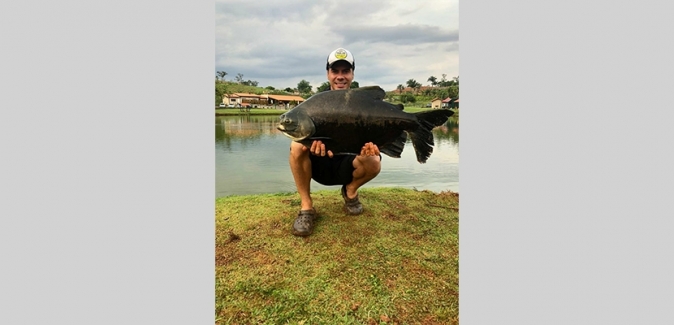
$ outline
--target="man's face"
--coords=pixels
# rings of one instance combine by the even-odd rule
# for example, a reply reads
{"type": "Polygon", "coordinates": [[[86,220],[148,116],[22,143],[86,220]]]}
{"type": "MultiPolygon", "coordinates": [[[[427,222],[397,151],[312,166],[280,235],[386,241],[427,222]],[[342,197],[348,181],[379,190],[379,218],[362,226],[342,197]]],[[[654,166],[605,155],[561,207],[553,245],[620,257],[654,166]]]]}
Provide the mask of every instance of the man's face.
{"type": "Polygon", "coordinates": [[[335,63],[328,69],[327,74],[328,81],[332,90],[345,89],[349,89],[354,77],[354,74],[350,64],[345,61],[339,61],[335,63]]]}

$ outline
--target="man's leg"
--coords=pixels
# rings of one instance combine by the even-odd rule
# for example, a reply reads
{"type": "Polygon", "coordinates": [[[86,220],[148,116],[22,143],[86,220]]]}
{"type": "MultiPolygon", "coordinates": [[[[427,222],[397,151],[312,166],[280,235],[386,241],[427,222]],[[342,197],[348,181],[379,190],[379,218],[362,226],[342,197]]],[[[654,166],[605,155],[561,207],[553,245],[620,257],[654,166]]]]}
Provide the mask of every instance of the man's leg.
{"type": "Polygon", "coordinates": [[[290,148],[289,162],[301,202],[301,208],[295,221],[293,222],[292,233],[297,236],[309,236],[313,231],[316,214],[310,194],[310,185],[312,173],[311,162],[309,156],[310,152],[302,145],[292,141],[290,148]]]}
{"type": "Polygon", "coordinates": [[[313,203],[310,194],[310,185],[312,174],[311,162],[309,157],[310,153],[305,146],[299,143],[292,141],[290,147],[289,164],[292,172],[297,190],[301,200],[301,210],[309,210],[313,208],[313,203]]]}
{"type": "Polygon", "coordinates": [[[352,182],[345,186],[346,194],[348,198],[352,199],[356,197],[358,188],[376,177],[379,173],[381,168],[380,153],[378,147],[371,143],[367,143],[363,148],[360,155],[356,156],[352,163],[354,168],[352,182]]]}

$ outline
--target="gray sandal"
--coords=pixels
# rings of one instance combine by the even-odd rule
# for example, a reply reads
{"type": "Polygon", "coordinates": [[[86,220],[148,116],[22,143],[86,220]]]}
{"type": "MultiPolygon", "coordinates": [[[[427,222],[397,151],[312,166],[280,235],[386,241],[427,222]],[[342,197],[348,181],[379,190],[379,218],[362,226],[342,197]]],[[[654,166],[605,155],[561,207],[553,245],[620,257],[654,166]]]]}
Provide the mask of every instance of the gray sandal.
{"type": "Polygon", "coordinates": [[[362,213],[363,211],[363,207],[359,200],[358,194],[357,193],[356,197],[351,199],[347,197],[345,185],[343,185],[341,189],[341,194],[345,202],[345,206],[344,207],[347,212],[352,215],[357,215],[362,213]]]}
{"type": "Polygon", "coordinates": [[[310,210],[300,210],[297,217],[294,222],[292,231],[293,235],[300,236],[308,236],[312,233],[314,226],[314,222],[316,218],[316,212],[313,208],[310,210]]]}

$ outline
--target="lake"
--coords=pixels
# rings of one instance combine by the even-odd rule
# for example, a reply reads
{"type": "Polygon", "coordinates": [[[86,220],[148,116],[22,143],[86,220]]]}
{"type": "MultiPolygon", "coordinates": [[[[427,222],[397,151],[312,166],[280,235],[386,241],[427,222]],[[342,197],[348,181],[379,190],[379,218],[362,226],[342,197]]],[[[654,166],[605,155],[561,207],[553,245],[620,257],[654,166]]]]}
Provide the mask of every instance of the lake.
{"type": "MultiPolygon", "coordinates": [[[[288,161],[289,147],[291,140],[276,129],[279,116],[247,115],[238,116],[215,116],[216,179],[216,197],[235,195],[287,192],[295,192],[296,189],[288,161]]],[[[407,142],[400,158],[392,158],[382,153],[382,165],[380,175],[362,187],[399,187],[438,192],[450,190],[454,192],[459,192],[458,118],[451,118],[447,123],[433,130],[435,142],[433,153],[425,164],[418,164],[411,141],[407,142]]],[[[340,186],[324,186],[311,180],[311,192],[324,189],[338,190],[340,186]]]]}

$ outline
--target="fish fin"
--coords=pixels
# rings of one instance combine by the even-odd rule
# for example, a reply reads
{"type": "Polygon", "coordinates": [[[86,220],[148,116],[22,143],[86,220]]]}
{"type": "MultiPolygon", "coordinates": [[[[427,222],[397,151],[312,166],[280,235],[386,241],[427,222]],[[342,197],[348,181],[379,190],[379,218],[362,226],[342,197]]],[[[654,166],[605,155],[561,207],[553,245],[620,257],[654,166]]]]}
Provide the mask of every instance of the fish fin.
{"type": "Polygon", "coordinates": [[[378,100],[382,100],[385,98],[386,94],[384,90],[381,87],[377,86],[365,86],[367,87],[363,87],[351,89],[351,91],[363,92],[367,92],[371,97],[378,100]]]}
{"type": "Polygon", "coordinates": [[[379,147],[380,152],[394,158],[400,158],[406,142],[407,140],[407,133],[403,131],[400,136],[390,143],[386,144],[380,148],[379,147]]]}
{"type": "Polygon", "coordinates": [[[431,110],[413,113],[417,118],[419,126],[414,132],[410,132],[410,135],[415,152],[417,157],[417,161],[424,164],[433,151],[434,140],[432,130],[435,126],[440,126],[446,122],[450,116],[451,116],[455,113],[448,109],[434,109],[436,110],[431,110]]]}

